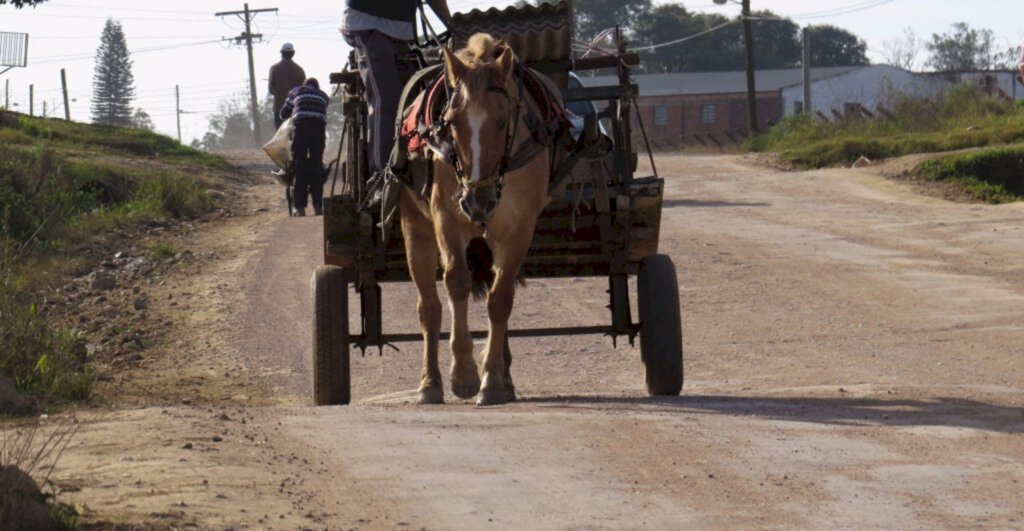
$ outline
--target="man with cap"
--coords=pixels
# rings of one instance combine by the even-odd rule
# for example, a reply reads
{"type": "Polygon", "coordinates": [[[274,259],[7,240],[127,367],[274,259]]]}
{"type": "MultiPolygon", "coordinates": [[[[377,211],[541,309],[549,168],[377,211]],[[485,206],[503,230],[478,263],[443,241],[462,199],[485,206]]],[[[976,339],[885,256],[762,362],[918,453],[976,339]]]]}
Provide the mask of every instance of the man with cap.
{"type": "Polygon", "coordinates": [[[284,119],[279,114],[290,91],[294,88],[302,85],[306,78],[304,69],[292,60],[295,54],[295,47],[290,43],[285,43],[281,49],[282,60],[271,67],[269,77],[269,91],[274,99],[274,127],[279,128],[284,119]]]}
{"type": "MultiPolygon", "coordinates": [[[[371,173],[376,173],[387,164],[394,141],[394,125],[398,111],[397,107],[403,87],[399,77],[397,61],[408,52],[408,43],[415,39],[415,13],[420,0],[346,0],[341,29],[345,39],[355,50],[359,70],[366,89],[366,97],[369,109],[368,124],[368,156],[371,173]]],[[[451,16],[446,0],[425,0],[445,25],[450,24],[451,16]]]]}
{"type": "Polygon", "coordinates": [[[328,95],[320,90],[318,80],[314,78],[308,78],[300,85],[290,91],[279,113],[281,119],[293,118],[294,132],[291,151],[294,180],[292,194],[296,216],[305,216],[308,195],[312,196],[314,215],[321,215],[323,188],[323,155],[325,147],[327,108],[329,101],[328,95]]]}

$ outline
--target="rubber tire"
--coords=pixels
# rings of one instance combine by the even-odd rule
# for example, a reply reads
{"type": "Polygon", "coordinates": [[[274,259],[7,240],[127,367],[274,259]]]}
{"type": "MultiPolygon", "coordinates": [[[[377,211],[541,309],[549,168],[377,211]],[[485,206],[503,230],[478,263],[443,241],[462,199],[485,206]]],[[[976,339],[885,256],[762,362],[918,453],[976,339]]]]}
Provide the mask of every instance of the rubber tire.
{"type": "Polygon", "coordinates": [[[637,283],[639,316],[641,324],[640,337],[641,355],[646,368],[646,385],[650,395],[675,396],[681,392],[683,384],[683,358],[682,335],[678,285],[675,267],[670,257],[663,254],[654,254],[641,259],[637,283]]]}
{"type": "Polygon", "coordinates": [[[316,405],[347,405],[350,401],[350,355],[348,309],[348,287],[343,270],[337,266],[321,265],[316,269],[313,280],[314,302],[314,368],[314,399],[316,405]]]}

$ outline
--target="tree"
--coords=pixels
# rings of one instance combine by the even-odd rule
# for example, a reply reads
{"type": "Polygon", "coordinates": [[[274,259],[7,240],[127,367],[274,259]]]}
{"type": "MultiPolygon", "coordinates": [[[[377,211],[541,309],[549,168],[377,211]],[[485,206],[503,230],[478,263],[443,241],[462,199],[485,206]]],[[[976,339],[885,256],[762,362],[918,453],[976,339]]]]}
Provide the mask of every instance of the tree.
{"type": "Polygon", "coordinates": [[[94,123],[107,125],[132,126],[132,109],[131,102],[134,98],[134,79],[131,69],[132,63],[121,24],[109,18],[101,35],[101,43],[97,51],[94,73],[93,90],[92,116],[94,123]]]}
{"type": "Polygon", "coordinates": [[[141,108],[137,108],[132,116],[131,123],[131,128],[153,131],[155,126],[149,114],[141,108]]]}
{"type": "Polygon", "coordinates": [[[883,41],[881,53],[887,64],[908,70],[916,70],[919,66],[918,58],[924,45],[910,27],[904,29],[903,36],[883,41]]]}
{"type": "Polygon", "coordinates": [[[870,64],[866,55],[867,46],[866,42],[850,32],[831,25],[817,25],[808,27],[811,44],[811,63],[814,67],[857,66],[870,64]]]}
{"type": "Polygon", "coordinates": [[[49,0],[0,0],[0,5],[4,5],[10,3],[16,8],[21,8],[25,6],[30,6],[34,7],[39,4],[40,4],[49,0]]]}
{"type": "MultiPolygon", "coordinates": [[[[253,125],[248,94],[244,92],[240,92],[220,102],[218,111],[209,117],[208,131],[201,141],[195,141],[192,145],[209,151],[222,150],[247,149],[252,148],[253,125]]],[[[274,126],[272,120],[272,100],[268,98],[260,105],[259,114],[261,121],[261,126],[264,131],[274,131],[274,126]]]]}
{"type": "Polygon", "coordinates": [[[651,10],[651,0],[575,0],[573,4],[576,28],[576,39],[589,42],[602,31],[617,26],[627,28],[632,27],[638,18],[651,10]]]}
{"type": "MultiPolygon", "coordinates": [[[[650,45],[672,41],[686,35],[695,35],[705,30],[703,21],[686,10],[683,6],[675,4],[664,4],[639,17],[635,25],[634,32],[639,43],[650,45]]],[[[674,45],[659,48],[645,52],[641,62],[643,71],[649,73],[682,72],[692,70],[694,59],[693,47],[674,45]]]]}
{"type": "Polygon", "coordinates": [[[931,54],[926,64],[938,71],[961,71],[990,70],[1002,64],[1000,56],[1003,52],[995,51],[995,38],[993,32],[987,29],[976,30],[963,22],[953,23],[950,32],[941,34],[933,34],[926,46],[931,54]]]}

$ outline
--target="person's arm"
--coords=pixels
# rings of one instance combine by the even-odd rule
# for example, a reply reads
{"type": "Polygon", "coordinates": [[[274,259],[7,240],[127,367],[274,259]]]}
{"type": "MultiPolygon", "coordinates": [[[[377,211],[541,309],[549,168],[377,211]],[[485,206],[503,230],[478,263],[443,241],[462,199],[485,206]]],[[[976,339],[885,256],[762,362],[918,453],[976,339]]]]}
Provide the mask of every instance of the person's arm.
{"type": "Polygon", "coordinates": [[[269,93],[273,96],[275,93],[275,87],[276,83],[275,82],[276,78],[275,71],[276,70],[273,65],[270,70],[268,83],[268,87],[269,93]]]}
{"type": "Polygon", "coordinates": [[[428,3],[434,12],[446,26],[450,25],[452,18],[448,5],[447,0],[428,0],[428,3]]]}
{"type": "Polygon", "coordinates": [[[289,94],[285,102],[280,111],[279,117],[280,115],[281,120],[285,120],[291,117],[293,110],[294,106],[294,102],[295,92],[293,91],[289,93],[289,94]]]}

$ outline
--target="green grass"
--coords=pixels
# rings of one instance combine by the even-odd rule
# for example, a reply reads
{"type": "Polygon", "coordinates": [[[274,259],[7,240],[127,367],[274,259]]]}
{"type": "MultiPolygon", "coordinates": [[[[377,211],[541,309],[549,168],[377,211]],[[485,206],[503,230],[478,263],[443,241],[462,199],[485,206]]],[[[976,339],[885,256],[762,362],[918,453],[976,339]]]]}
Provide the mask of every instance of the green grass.
{"type": "Polygon", "coordinates": [[[852,163],[862,156],[875,160],[917,153],[933,153],[968,148],[1004,145],[1024,141],[1024,107],[1002,98],[981,94],[969,86],[959,86],[950,90],[938,101],[899,99],[892,104],[891,118],[855,119],[837,123],[827,123],[805,116],[789,117],[767,132],[748,140],[747,149],[754,151],[776,151],[782,161],[804,168],[817,168],[852,163]]]}
{"type": "Polygon", "coordinates": [[[149,250],[152,257],[157,260],[169,258],[175,256],[178,252],[176,248],[168,242],[160,241],[151,246],[149,250]]]}
{"type": "Polygon", "coordinates": [[[1024,199],[1024,144],[1016,146],[986,149],[975,152],[942,157],[924,162],[917,167],[917,173],[930,180],[955,183],[974,198],[991,203],[1005,203],[1024,199]]]}
{"type": "MultiPolygon", "coordinates": [[[[20,392],[38,406],[87,399],[95,376],[85,362],[85,338],[74,330],[48,322],[38,310],[42,295],[65,273],[72,273],[76,263],[91,252],[97,240],[114,229],[128,229],[146,220],[196,217],[212,209],[212,201],[196,177],[228,165],[222,159],[181,145],[171,139],[143,131],[87,125],[1,113],[0,118],[0,374],[13,378],[20,392]]],[[[153,252],[174,251],[170,248],[153,252]]]]}
{"type": "Polygon", "coordinates": [[[96,152],[120,156],[142,157],[174,164],[181,163],[193,166],[198,165],[220,169],[229,169],[229,164],[220,157],[180,144],[176,140],[150,131],[70,122],[57,119],[29,117],[12,113],[1,113],[0,118],[0,144],[13,145],[32,145],[44,143],[52,148],[59,148],[65,151],[85,150],[92,153],[96,152]]]}

